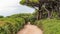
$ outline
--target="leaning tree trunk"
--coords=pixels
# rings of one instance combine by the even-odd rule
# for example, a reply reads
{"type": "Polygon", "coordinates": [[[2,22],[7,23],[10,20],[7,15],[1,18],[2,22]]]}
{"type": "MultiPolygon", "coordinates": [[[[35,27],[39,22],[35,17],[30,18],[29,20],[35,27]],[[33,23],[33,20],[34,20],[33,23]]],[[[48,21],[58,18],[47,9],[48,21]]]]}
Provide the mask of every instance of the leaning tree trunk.
{"type": "Polygon", "coordinates": [[[51,18],[52,14],[51,15],[51,11],[50,11],[44,7],[43,7],[48,13],[48,18],[51,18]]]}

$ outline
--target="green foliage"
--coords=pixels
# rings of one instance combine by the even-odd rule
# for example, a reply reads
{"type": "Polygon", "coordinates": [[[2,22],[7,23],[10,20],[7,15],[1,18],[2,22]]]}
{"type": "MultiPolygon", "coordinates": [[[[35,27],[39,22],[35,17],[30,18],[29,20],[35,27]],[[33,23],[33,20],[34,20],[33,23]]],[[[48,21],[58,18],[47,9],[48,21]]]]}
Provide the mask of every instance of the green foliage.
{"type": "Polygon", "coordinates": [[[26,3],[25,0],[23,0],[19,3],[23,5],[26,3]]]}
{"type": "Polygon", "coordinates": [[[34,23],[36,21],[36,17],[32,15],[31,16],[30,15],[28,19],[33,25],[33,21],[34,23]]]}
{"type": "MultiPolygon", "coordinates": [[[[60,34],[60,20],[56,19],[58,18],[50,19],[43,19],[38,21],[37,19],[36,21],[35,13],[33,14],[16,14],[11,16],[3,17],[5,18],[0,18],[0,34],[16,34],[22,27],[23,29],[24,23],[25,25],[25,21],[30,21],[32,23],[30,24],[35,24],[36,25],[44,31],[44,34],[60,34]]],[[[55,16],[56,13],[52,14],[55,16]]]]}
{"type": "MultiPolygon", "coordinates": [[[[38,3],[40,1],[38,0],[29,0],[30,5],[32,3],[38,3]]],[[[26,0],[21,0],[20,3],[21,4],[26,4],[26,0]]]]}
{"type": "Polygon", "coordinates": [[[21,14],[16,14],[9,17],[14,18],[19,18],[17,17],[22,18],[26,21],[28,22],[31,21],[29,22],[34,22],[36,20],[35,16],[32,15],[34,14],[29,14],[31,13],[27,14],[29,13],[25,13],[21,14]]]}
{"type": "Polygon", "coordinates": [[[43,27],[42,26],[44,33],[45,34],[60,34],[60,20],[54,19],[43,19],[37,22],[35,22],[35,25],[39,26],[41,28],[42,25],[43,27]]]}
{"type": "Polygon", "coordinates": [[[0,34],[16,34],[23,26],[23,25],[25,22],[23,18],[4,18],[0,19],[1,22],[0,23],[1,24],[0,27],[0,34]]]}
{"type": "Polygon", "coordinates": [[[5,16],[0,16],[0,18],[3,18],[5,16]]]}
{"type": "Polygon", "coordinates": [[[35,19],[33,15],[34,14],[14,14],[16,15],[9,16],[2,18],[0,18],[0,34],[16,34],[22,27],[23,29],[23,27],[25,23],[25,21],[29,22],[27,21],[34,22],[35,20],[35,19]]]}
{"type": "Polygon", "coordinates": [[[38,0],[30,0],[30,2],[37,3],[40,1],[38,0]]]}
{"type": "Polygon", "coordinates": [[[21,0],[20,2],[20,4],[25,5],[26,5],[32,8],[35,7],[36,4],[39,4],[39,0],[27,0],[29,1],[25,0],[21,0]],[[26,3],[26,1],[27,1],[27,2],[26,3]]]}

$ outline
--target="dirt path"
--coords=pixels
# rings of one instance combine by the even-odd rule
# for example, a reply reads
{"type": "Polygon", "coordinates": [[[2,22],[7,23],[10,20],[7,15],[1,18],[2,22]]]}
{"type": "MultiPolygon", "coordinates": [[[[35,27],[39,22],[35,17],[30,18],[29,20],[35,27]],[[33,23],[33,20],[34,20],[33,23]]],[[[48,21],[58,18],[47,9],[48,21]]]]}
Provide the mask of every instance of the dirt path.
{"type": "Polygon", "coordinates": [[[17,34],[43,34],[43,31],[36,26],[34,25],[28,24],[26,25],[25,25],[23,29],[18,32],[17,34]]]}

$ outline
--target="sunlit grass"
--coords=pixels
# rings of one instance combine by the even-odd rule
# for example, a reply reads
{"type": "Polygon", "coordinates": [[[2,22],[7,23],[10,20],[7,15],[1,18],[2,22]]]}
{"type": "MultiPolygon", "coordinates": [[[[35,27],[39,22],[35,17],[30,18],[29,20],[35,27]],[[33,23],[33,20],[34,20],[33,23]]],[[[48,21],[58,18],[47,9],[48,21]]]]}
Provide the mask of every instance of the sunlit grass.
{"type": "Polygon", "coordinates": [[[60,34],[60,20],[56,19],[43,19],[45,20],[41,20],[36,23],[36,25],[40,27],[43,26],[42,29],[43,27],[44,34],[60,34]]]}

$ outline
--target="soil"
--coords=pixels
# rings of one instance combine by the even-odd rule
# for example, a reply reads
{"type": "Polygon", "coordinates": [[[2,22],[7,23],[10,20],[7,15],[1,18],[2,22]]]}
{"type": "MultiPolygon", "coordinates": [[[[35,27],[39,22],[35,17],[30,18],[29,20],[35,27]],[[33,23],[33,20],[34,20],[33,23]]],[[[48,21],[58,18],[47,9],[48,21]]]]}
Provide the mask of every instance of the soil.
{"type": "Polygon", "coordinates": [[[43,34],[43,31],[35,25],[34,25],[29,24],[25,25],[23,29],[22,29],[16,34],[43,34]]]}

